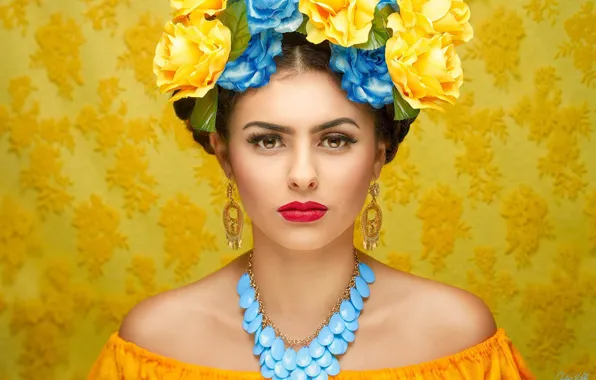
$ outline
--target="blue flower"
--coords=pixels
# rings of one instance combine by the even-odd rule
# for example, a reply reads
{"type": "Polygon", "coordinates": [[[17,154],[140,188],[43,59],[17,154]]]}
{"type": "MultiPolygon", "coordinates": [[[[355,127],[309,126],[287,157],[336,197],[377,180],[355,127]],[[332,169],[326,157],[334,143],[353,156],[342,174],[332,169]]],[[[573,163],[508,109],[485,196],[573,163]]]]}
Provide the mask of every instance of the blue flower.
{"type": "Polygon", "coordinates": [[[390,76],[388,70],[385,57],[385,46],[372,50],[364,50],[351,47],[347,48],[337,45],[331,44],[331,48],[332,52],[330,62],[330,66],[332,70],[339,73],[343,73],[342,80],[342,87],[347,93],[349,99],[355,102],[362,103],[367,103],[377,109],[382,108],[384,105],[393,103],[393,84],[390,76]]]}
{"type": "Polygon", "coordinates": [[[380,0],[376,7],[379,9],[381,9],[387,5],[391,5],[395,11],[399,11],[399,7],[397,3],[397,0],[380,0]]]}
{"type": "Polygon", "coordinates": [[[265,30],[272,29],[280,33],[286,33],[296,31],[303,22],[303,15],[298,8],[298,0],[246,0],[247,15],[249,30],[252,35],[257,34],[265,30]]]}
{"type": "Polygon", "coordinates": [[[226,89],[238,92],[243,92],[248,88],[257,88],[266,85],[269,81],[271,76],[276,70],[276,65],[274,61],[274,57],[281,54],[282,50],[282,34],[276,32],[272,30],[268,30],[256,35],[252,36],[247,48],[236,60],[228,62],[223,72],[218,81],[218,85],[226,89]]]}

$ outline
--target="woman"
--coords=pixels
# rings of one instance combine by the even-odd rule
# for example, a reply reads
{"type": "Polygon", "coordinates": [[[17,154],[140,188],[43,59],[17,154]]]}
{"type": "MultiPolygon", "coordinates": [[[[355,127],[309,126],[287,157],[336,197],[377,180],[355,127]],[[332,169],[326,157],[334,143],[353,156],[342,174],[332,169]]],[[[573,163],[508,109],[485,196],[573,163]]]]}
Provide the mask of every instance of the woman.
{"type": "Polygon", "coordinates": [[[241,246],[243,211],[251,218],[254,248],[217,272],[188,286],[155,296],[137,305],[126,317],[118,333],[113,334],[91,372],[90,379],[256,379],[260,378],[323,379],[333,375],[340,379],[533,379],[523,360],[502,329],[497,329],[491,313],[481,299],[465,291],[390,268],[353,248],[354,224],[370,192],[361,223],[365,248],[375,248],[382,222],[376,182],[384,165],[393,159],[418,110],[456,99],[461,81],[460,61],[448,49],[471,38],[466,5],[450,1],[442,22],[429,16],[440,12],[440,0],[421,8],[404,2],[380,1],[345,1],[345,9],[324,10],[308,1],[289,1],[262,4],[258,1],[236,2],[171,1],[177,16],[167,27],[157,51],[155,70],[161,90],[173,92],[174,108],[206,150],[215,154],[230,184],[223,222],[230,247],[241,246]],[[371,33],[391,30],[380,46],[369,46],[371,33]],[[239,24],[245,12],[250,39],[243,47],[239,24]],[[460,30],[444,24],[457,15],[460,30]],[[402,45],[419,43],[415,56],[402,45]],[[407,11],[427,18],[408,20],[407,11]],[[243,208],[233,198],[236,186],[243,208]],[[443,71],[428,67],[438,60],[443,71]]]}

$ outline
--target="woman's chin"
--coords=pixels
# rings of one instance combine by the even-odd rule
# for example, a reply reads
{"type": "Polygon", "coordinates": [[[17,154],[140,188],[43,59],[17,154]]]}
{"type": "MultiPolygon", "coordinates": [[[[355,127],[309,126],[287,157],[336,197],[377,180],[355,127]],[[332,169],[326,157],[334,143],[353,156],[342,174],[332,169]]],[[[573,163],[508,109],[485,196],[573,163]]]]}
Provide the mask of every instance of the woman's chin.
{"type": "Polygon", "coordinates": [[[345,231],[329,230],[321,226],[317,226],[316,228],[303,228],[295,230],[279,229],[272,234],[268,234],[270,239],[274,241],[280,246],[289,250],[300,251],[312,251],[319,250],[329,245],[340,236],[345,231]]]}

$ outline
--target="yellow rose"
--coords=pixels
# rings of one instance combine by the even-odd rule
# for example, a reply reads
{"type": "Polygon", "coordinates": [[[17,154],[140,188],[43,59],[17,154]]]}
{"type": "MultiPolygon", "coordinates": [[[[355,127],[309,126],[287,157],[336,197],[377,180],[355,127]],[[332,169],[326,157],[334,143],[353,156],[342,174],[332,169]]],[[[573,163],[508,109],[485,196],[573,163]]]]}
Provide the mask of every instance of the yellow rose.
{"type": "Polygon", "coordinates": [[[406,29],[403,21],[397,12],[388,17],[388,26],[393,29],[394,35],[388,41],[386,47],[386,59],[390,75],[395,86],[404,99],[415,109],[430,108],[441,110],[444,103],[454,104],[459,95],[459,89],[463,82],[463,74],[461,66],[461,62],[449,35],[441,34],[428,35],[420,28],[414,28],[406,29]]]}
{"type": "Polygon", "coordinates": [[[337,45],[348,47],[356,44],[365,43],[368,39],[369,34],[374,16],[375,8],[379,0],[299,0],[299,10],[310,18],[306,26],[307,38],[310,42],[317,44],[327,40],[337,45]]]}
{"type": "Polygon", "coordinates": [[[167,24],[161,40],[157,46],[153,69],[157,79],[157,85],[162,93],[180,90],[171,100],[176,100],[186,97],[202,97],[213,88],[223,71],[228,60],[231,48],[231,32],[218,20],[206,20],[201,14],[196,17],[192,16],[188,18],[177,18],[167,24]]]}
{"type": "Polygon", "coordinates": [[[170,0],[170,4],[174,11],[176,17],[183,15],[188,15],[192,12],[196,12],[202,14],[206,14],[210,16],[214,16],[226,8],[227,0],[170,0]]]}
{"type": "Polygon", "coordinates": [[[469,22],[470,16],[470,10],[466,3],[462,0],[397,0],[400,8],[399,12],[404,24],[405,28],[409,29],[415,27],[420,27],[427,33],[431,34],[438,33],[447,33],[453,40],[454,44],[458,45],[469,40],[473,37],[473,30],[469,22]]]}

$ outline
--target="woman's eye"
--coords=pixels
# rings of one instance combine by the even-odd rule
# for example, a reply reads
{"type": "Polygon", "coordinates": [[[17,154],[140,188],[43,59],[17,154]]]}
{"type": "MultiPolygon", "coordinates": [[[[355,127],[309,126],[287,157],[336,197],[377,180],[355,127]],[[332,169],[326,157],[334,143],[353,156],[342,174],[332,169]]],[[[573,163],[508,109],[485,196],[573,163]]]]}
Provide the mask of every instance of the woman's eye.
{"type": "Polygon", "coordinates": [[[322,144],[324,147],[329,148],[335,149],[343,147],[347,142],[347,140],[345,137],[338,135],[335,135],[331,136],[323,137],[322,144]]]}
{"type": "Polygon", "coordinates": [[[278,148],[281,144],[281,140],[278,138],[272,137],[268,137],[266,136],[261,139],[258,143],[259,146],[264,149],[271,149],[278,148]]]}

